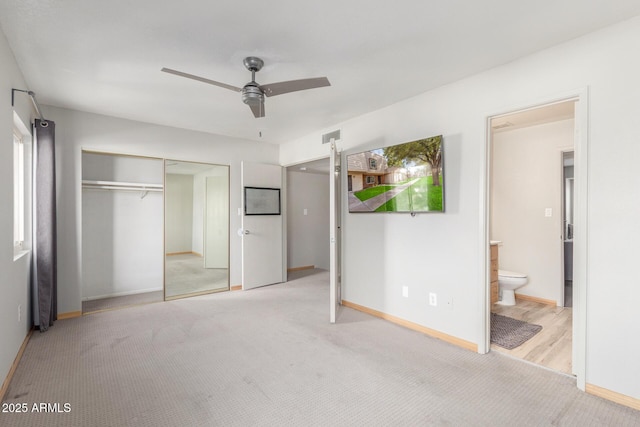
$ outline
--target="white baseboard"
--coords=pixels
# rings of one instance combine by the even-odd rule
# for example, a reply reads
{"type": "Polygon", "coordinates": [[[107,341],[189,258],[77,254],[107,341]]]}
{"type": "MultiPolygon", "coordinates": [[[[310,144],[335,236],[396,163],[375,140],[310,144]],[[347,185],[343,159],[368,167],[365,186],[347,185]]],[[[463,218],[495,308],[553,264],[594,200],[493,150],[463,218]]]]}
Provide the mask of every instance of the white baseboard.
{"type": "Polygon", "coordinates": [[[87,301],[106,298],[122,296],[133,295],[143,293],[159,291],[163,291],[163,287],[158,287],[160,288],[155,288],[141,289],[129,291],[119,292],[109,294],[93,296],[83,297],[82,300],[87,301]]]}

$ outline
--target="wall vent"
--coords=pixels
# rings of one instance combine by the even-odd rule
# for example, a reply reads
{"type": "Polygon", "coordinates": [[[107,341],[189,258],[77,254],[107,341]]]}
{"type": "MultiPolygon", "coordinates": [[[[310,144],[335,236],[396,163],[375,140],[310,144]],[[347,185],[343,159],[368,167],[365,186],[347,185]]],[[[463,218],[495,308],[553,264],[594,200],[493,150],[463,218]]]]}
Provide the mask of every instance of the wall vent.
{"type": "Polygon", "coordinates": [[[340,140],[341,135],[341,131],[340,130],[336,130],[322,135],[322,144],[324,144],[329,143],[333,138],[335,142],[336,141],[340,140]]]}

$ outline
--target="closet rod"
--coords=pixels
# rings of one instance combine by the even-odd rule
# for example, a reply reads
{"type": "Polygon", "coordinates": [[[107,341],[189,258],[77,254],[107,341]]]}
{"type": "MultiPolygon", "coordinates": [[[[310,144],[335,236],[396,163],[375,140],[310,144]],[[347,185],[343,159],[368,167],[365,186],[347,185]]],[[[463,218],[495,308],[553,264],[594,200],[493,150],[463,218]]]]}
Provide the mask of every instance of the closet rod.
{"type": "Polygon", "coordinates": [[[102,181],[82,180],[82,188],[90,189],[105,190],[135,191],[141,191],[141,198],[144,198],[150,192],[163,192],[163,184],[134,183],[107,181],[102,181]]]}
{"type": "Polygon", "coordinates": [[[102,185],[83,185],[83,188],[92,189],[116,190],[131,191],[146,191],[157,192],[161,192],[164,190],[161,188],[152,188],[142,186],[138,187],[116,186],[102,185]]]}
{"type": "Polygon", "coordinates": [[[123,182],[113,181],[101,181],[87,180],[83,180],[82,183],[83,187],[90,187],[107,186],[121,188],[125,187],[129,188],[140,189],[146,189],[150,190],[153,189],[157,189],[162,190],[163,186],[162,184],[142,183],[123,182]]]}

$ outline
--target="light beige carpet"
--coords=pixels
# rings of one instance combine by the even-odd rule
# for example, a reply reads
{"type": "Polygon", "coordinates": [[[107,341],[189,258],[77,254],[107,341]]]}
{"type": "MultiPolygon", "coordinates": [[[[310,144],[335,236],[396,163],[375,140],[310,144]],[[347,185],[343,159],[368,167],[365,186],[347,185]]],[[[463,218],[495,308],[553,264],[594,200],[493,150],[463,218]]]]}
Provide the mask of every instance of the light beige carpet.
{"type": "Polygon", "coordinates": [[[70,413],[0,413],[1,426],[444,426],[640,426],[640,413],[579,391],[574,379],[495,353],[482,356],[345,307],[340,310],[338,324],[328,324],[328,273],[317,270],[314,274],[290,275],[290,282],[242,292],[227,292],[106,312],[57,322],[47,333],[34,333],[6,395],[6,403],[69,403],[70,413]]]}

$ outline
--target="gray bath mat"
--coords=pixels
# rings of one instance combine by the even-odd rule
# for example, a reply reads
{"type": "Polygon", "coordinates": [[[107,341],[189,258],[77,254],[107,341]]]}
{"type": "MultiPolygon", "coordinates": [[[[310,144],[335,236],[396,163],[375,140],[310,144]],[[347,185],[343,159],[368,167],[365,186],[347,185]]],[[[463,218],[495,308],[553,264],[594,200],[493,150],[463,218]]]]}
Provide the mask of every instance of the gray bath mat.
{"type": "Polygon", "coordinates": [[[542,330],[542,326],[528,323],[523,321],[500,315],[491,312],[491,342],[503,348],[511,350],[521,345],[542,330]]]}

